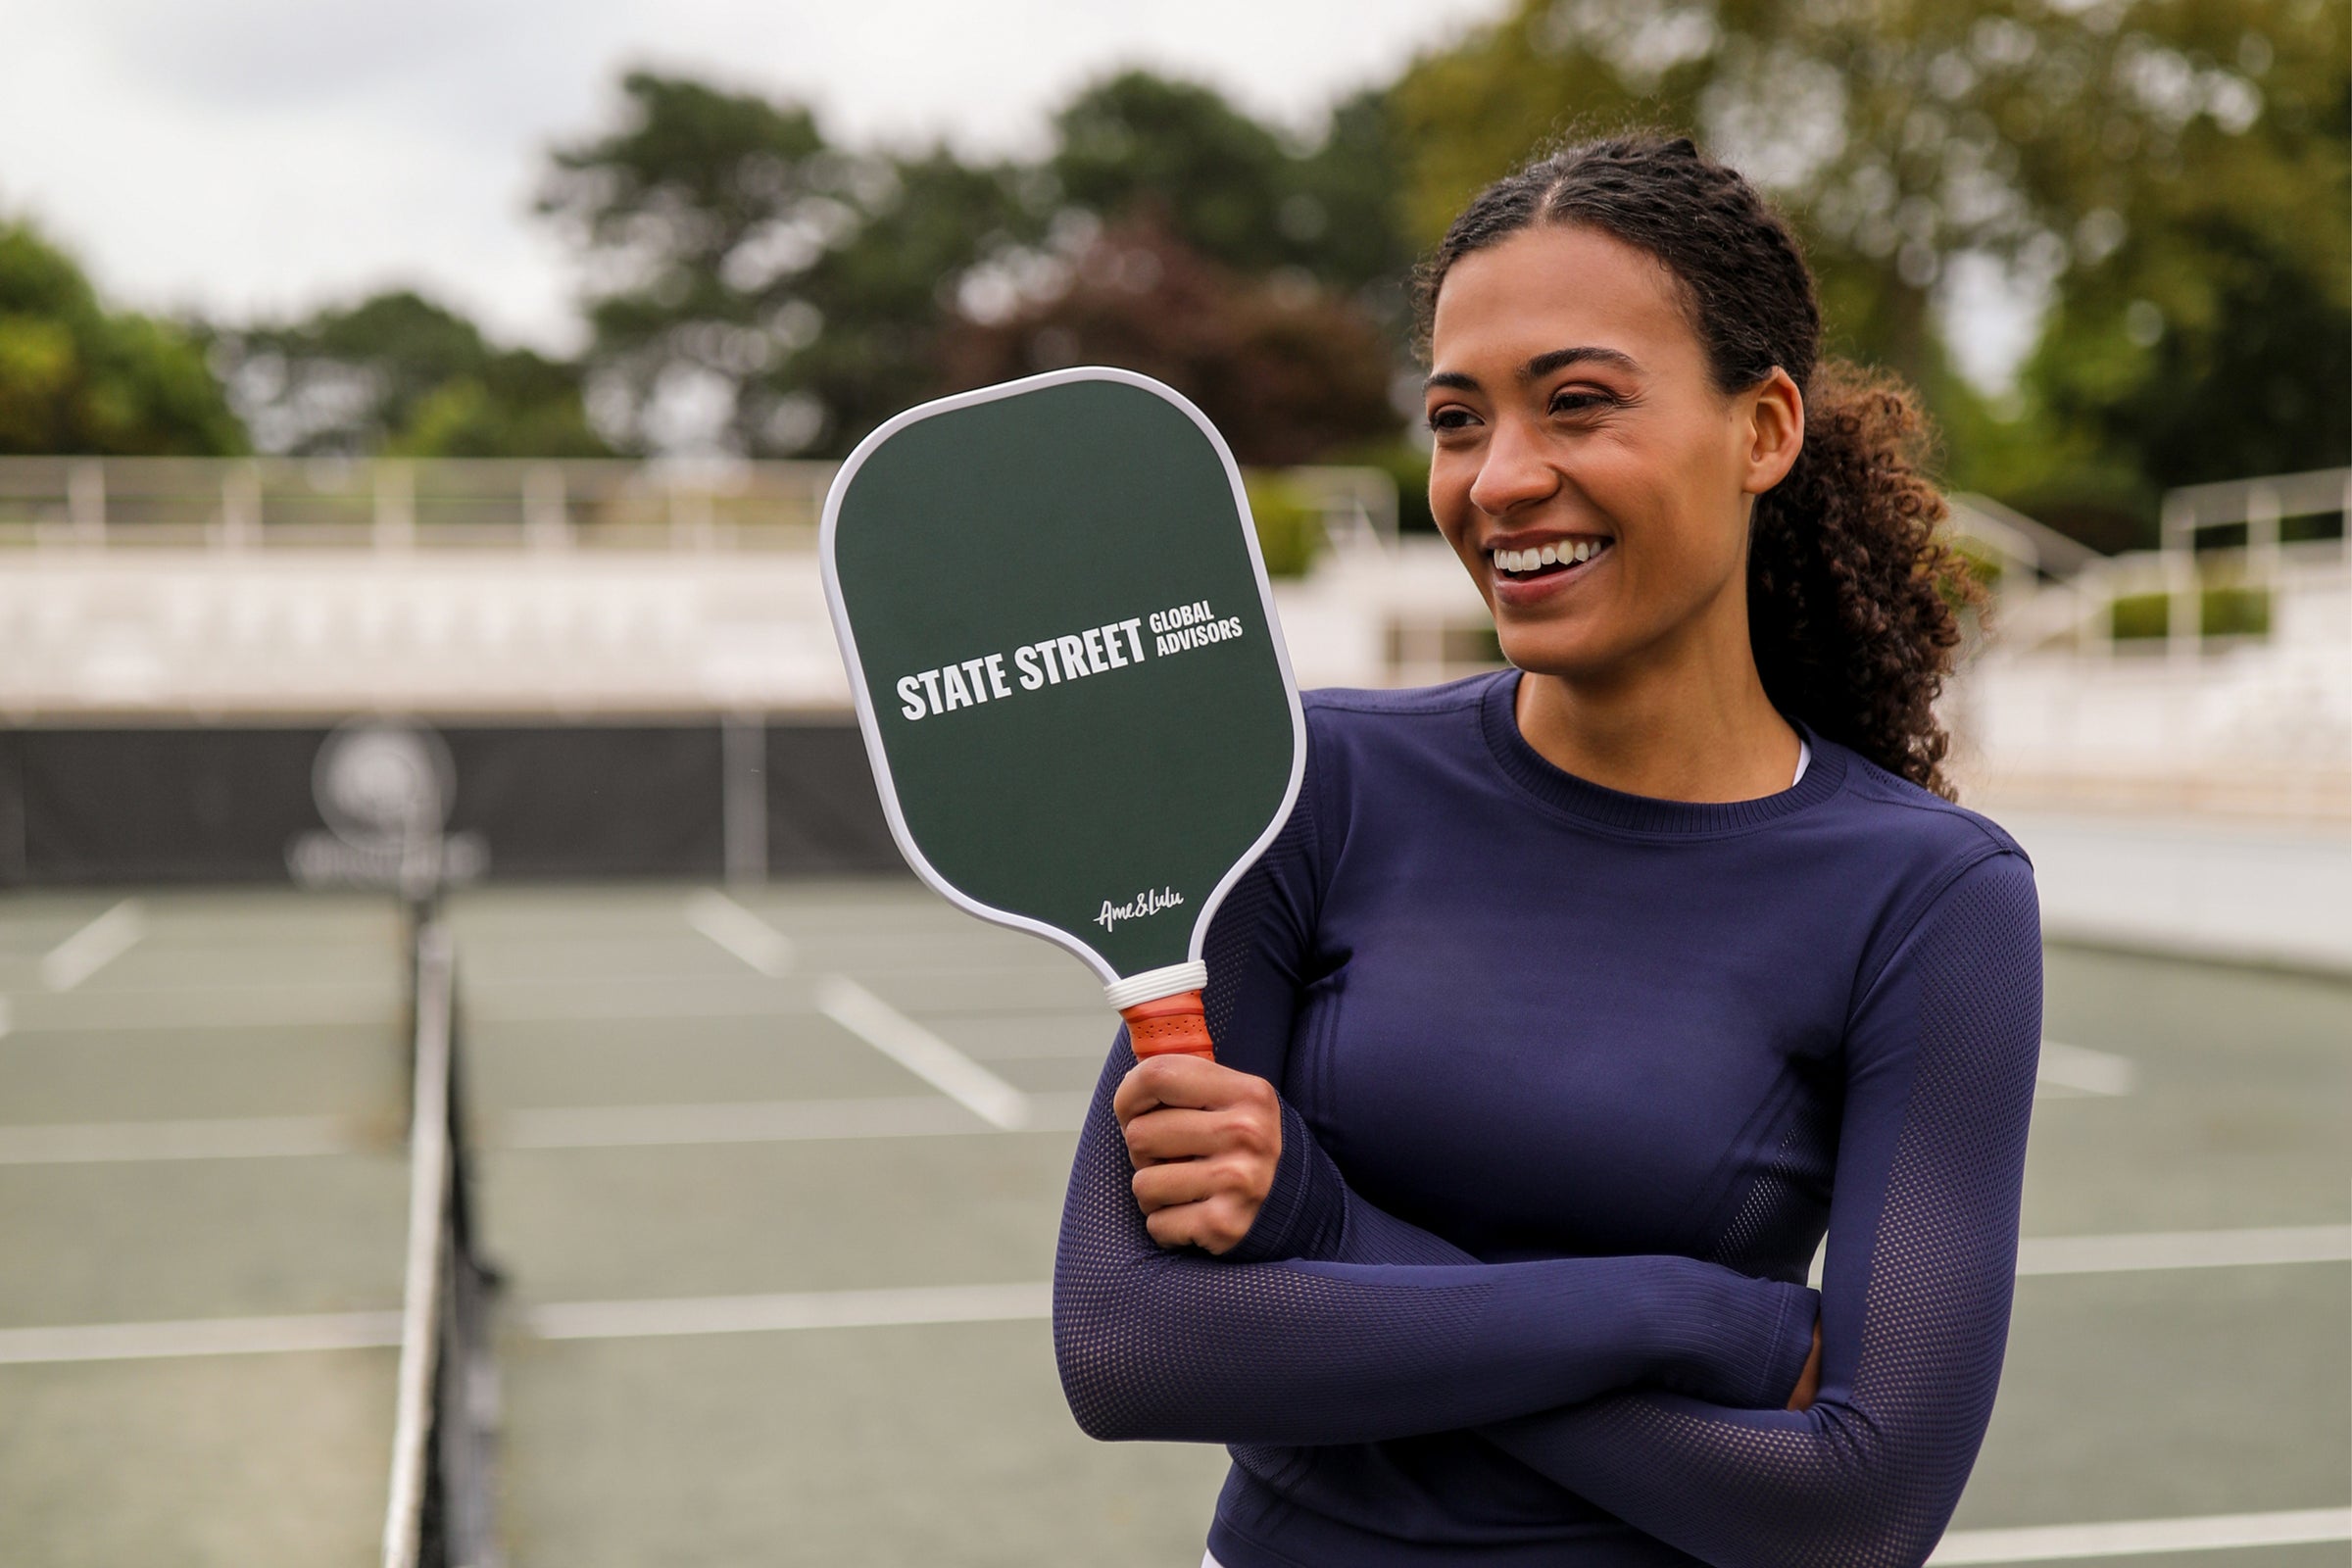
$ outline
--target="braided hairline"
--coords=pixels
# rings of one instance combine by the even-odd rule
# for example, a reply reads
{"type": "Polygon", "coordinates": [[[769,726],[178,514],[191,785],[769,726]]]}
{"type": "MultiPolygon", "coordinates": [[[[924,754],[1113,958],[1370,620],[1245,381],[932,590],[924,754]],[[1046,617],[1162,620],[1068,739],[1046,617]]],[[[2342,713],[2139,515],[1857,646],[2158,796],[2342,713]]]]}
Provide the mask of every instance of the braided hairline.
{"type": "Polygon", "coordinates": [[[1640,134],[1568,145],[1494,182],[1467,206],[1414,276],[1420,344],[1425,356],[1439,289],[1455,261],[1543,222],[1594,227],[1654,256],[1673,276],[1719,391],[1748,390],[1780,367],[1805,395],[1805,448],[1782,484],[1757,498],[1750,528],[1749,602],[1751,643],[1766,692],[1780,709],[1913,783],[1950,796],[1941,765],[1950,742],[1933,709],[1961,636],[1954,608],[1978,597],[1961,562],[1934,536],[1944,503],[1925,471],[1927,424],[1909,391],[1892,378],[1820,361],[1821,316],[1812,276],[1794,234],[1740,174],[1702,155],[1689,139],[1640,134]]]}

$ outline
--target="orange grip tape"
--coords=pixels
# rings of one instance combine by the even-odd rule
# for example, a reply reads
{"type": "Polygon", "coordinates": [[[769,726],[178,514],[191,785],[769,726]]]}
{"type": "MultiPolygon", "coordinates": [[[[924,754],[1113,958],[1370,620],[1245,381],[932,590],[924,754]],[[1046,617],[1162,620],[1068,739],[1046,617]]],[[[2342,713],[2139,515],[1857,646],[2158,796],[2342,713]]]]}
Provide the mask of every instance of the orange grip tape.
{"type": "Polygon", "coordinates": [[[1134,1054],[1140,1058],[1168,1054],[1190,1054],[1213,1060],[1213,1046],[1206,1023],[1200,991],[1190,991],[1142,1003],[1120,1010],[1127,1023],[1134,1054]]]}

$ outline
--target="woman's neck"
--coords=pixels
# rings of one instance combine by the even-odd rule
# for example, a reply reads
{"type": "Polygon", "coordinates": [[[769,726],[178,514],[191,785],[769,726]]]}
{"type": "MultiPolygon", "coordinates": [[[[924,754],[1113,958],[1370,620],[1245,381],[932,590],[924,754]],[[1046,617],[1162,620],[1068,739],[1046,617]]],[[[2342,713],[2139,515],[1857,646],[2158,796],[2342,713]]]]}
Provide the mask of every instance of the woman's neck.
{"type": "Polygon", "coordinates": [[[1766,696],[1741,625],[1736,648],[1715,637],[1667,660],[1647,661],[1604,676],[1527,673],[1519,683],[1514,713],[1522,736],[1539,755],[1570,774],[1623,793],[1681,802],[1721,803],[1761,798],[1789,788],[1799,759],[1801,740],[1766,696]]]}

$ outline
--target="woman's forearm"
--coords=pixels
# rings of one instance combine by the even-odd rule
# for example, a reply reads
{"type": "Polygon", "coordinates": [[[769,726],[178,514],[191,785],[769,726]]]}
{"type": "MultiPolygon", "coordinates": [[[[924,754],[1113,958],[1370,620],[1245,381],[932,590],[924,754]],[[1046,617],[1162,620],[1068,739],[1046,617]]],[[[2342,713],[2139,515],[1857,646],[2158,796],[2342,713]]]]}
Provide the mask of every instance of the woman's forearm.
{"type": "Polygon", "coordinates": [[[1156,1247],[1130,1193],[1130,1164],[1108,1099],[1125,1066],[1114,1054],[1082,1137],[1055,1269],[1054,1330],[1064,1390],[1083,1428],[1101,1438],[1318,1445],[1373,1441],[1477,1425],[1640,1385],[1675,1387],[1734,1404],[1776,1404],[1785,1399],[1810,1346],[1813,1293],[1679,1257],[1586,1258],[1503,1264],[1479,1264],[1352,1198],[1317,1152],[1305,1178],[1346,1210],[1332,1245],[1352,1260],[1217,1258],[1156,1247]]]}

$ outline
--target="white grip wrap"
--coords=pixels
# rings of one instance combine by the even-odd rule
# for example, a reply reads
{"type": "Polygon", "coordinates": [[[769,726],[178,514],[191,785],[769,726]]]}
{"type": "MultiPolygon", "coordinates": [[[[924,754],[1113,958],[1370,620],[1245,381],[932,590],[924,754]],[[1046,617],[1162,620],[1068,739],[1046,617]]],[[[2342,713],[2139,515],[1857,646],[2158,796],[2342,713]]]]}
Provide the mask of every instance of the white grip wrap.
{"type": "Polygon", "coordinates": [[[1206,963],[1198,960],[1147,971],[1112,983],[1104,988],[1105,998],[1114,1010],[1121,1010],[1139,1004],[1204,988],[1207,977],[1206,963]]]}

